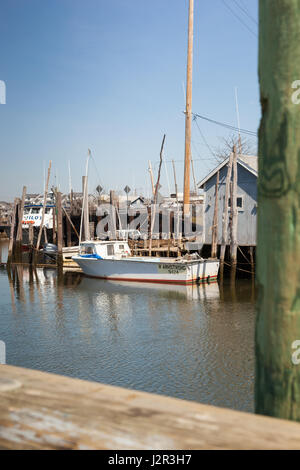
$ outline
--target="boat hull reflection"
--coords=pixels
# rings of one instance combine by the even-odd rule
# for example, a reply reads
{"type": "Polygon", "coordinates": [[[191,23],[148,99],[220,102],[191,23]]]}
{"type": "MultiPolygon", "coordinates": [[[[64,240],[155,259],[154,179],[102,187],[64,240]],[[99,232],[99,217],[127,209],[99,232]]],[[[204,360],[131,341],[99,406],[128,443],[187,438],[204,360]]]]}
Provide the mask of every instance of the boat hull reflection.
{"type": "Polygon", "coordinates": [[[120,282],[96,279],[83,277],[78,287],[78,288],[95,293],[99,292],[99,295],[102,291],[119,292],[126,292],[128,294],[143,290],[149,291],[153,291],[153,295],[166,295],[166,296],[174,294],[178,297],[190,300],[198,300],[219,299],[220,295],[219,286],[217,282],[209,284],[193,285],[170,285],[146,283],[119,281],[120,282]]]}

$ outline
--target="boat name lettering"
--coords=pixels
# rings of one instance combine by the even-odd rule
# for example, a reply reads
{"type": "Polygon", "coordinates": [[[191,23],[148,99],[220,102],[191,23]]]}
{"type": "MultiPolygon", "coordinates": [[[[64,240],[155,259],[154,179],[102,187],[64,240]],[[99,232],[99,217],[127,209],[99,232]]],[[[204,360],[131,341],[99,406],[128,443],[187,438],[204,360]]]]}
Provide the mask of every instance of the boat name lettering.
{"type": "Polygon", "coordinates": [[[186,271],[186,267],[181,265],[175,265],[163,264],[159,264],[158,269],[159,272],[161,273],[178,274],[186,271]]]}

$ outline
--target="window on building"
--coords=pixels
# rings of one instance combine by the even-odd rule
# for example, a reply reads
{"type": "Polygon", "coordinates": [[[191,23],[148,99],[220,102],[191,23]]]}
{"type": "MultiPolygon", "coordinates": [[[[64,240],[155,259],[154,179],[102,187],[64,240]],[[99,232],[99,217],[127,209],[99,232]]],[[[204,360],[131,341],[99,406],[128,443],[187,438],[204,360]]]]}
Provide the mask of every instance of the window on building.
{"type": "MultiPolygon", "coordinates": [[[[237,208],[241,210],[244,209],[244,197],[242,196],[237,196],[236,201],[237,208]]],[[[231,198],[229,198],[228,201],[228,207],[231,208],[231,198]]]]}

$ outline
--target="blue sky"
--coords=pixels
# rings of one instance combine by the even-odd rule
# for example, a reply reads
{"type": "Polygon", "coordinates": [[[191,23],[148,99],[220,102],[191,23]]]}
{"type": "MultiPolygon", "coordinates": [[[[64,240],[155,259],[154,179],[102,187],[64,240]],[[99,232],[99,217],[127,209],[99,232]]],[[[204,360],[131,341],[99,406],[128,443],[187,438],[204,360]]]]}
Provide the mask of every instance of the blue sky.
{"type": "MultiPolygon", "coordinates": [[[[7,104],[0,106],[0,153],[1,157],[0,200],[10,200],[21,194],[22,186],[27,184],[28,192],[41,192],[43,185],[43,169],[51,158],[53,167],[51,183],[58,182],[62,191],[68,191],[68,159],[71,163],[72,184],[75,190],[81,189],[81,176],[84,172],[87,149],[91,149],[95,162],[91,162],[89,187],[91,192],[99,183],[107,189],[121,190],[127,184],[138,192],[150,192],[150,181],[147,169],[150,159],[156,174],[162,137],[166,132],[165,159],[176,161],[179,188],[182,189],[184,144],[184,98],[183,85],[186,79],[187,26],[188,0],[2,0],[0,8],[0,43],[1,47],[0,80],[5,80],[7,91],[7,104]]],[[[195,0],[195,26],[193,100],[194,112],[237,126],[234,89],[238,87],[241,127],[256,131],[259,124],[260,114],[257,69],[257,24],[257,0],[195,0]]],[[[195,124],[193,124],[193,152],[197,181],[205,176],[215,163],[195,124]]],[[[210,147],[214,149],[228,133],[221,127],[197,121],[210,147]]],[[[162,192],[168,193],[166,171],[162,169],[162,192]]],[[[172,163],[166,163],[172,190],[172,163]]]]}

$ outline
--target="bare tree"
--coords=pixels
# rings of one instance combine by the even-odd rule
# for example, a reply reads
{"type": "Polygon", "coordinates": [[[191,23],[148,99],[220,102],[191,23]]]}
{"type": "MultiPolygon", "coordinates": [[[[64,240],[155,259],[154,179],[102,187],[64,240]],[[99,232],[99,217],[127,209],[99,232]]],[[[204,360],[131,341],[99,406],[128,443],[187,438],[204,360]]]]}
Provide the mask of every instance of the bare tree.
{"type": "Polygon", "coordinates": [[[241,140],[239,140],[239,136],[236,134],[232,134],[229,136],[221,139],[221,143],[219,147],[215,148],[214,155],[218,163],[229,157],[234,146],[239,150],[241,145],[241,153],[244,155],[256,155],[257,153],[256,145],[255,141],[247,137],[241,136],[241,140]]]}

